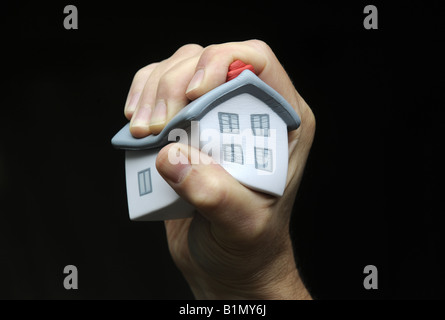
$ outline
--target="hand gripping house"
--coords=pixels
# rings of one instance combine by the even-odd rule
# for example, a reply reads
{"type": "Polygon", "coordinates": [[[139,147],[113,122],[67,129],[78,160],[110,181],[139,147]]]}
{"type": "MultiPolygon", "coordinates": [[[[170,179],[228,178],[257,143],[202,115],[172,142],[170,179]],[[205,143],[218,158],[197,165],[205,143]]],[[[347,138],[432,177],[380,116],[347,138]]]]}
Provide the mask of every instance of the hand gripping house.
{"type": "Polygon", "coordinates": [[[251,189],[277,196],[282,196],[285,187],[288,164],[288,131],[297,129],[300,124],[300,118],[290,104],[279,94],[254,74],[251,66],[247,66],[238,60],[233,63],[229,69],[227,82],[205,94],[184,107],[164,128],[158,135],[152,135],[138,139],[131,135],[128,123],[112,138],[112,146],[125,150],[125,162],[127,195],[130,220],[167,220],[193,216],[194,208],[184,200],[165,182],[156,169],[155,162],[159,150],[170,142],[188,143],[207,153],[241,183],[251,189]]]}

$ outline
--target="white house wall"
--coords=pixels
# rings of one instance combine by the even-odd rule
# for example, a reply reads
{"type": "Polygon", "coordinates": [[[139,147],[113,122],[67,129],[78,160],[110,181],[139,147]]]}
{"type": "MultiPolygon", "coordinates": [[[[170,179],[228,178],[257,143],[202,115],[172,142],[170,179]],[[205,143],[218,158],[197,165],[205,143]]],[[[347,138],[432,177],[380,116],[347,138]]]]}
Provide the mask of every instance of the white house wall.
{"type": "Polygon", "coordinates": [[[247,93],[243,93],[224,102],[207,113],[199,122],[200,137],[200,147],[204,152],[211,153],[212,157],[226,169],[231,174],[243,184],[253,189],[269,193],[275,195],[283,195],[286,179],[288,163],[288,157],[287,128],[285,122],[268,106],[262,101],[247,93]],[[220,133],[220,125],[218,115],[219,112],[238,114],[240,134],[226,133],[220,133]],[[270,137],[254,136],[252,131],[251,118],[251,114],[267,114],[269,115],[270,133],[270,137]],[[271,172],[263,170],[259,170],[255,168],[254,146],[272,150],[272,158],[273,168],[271,172]],[[224,161],[222,151],[222,144],[238,144],[242,146],[243,154],[243,164],[228,162],[224,161]]]}
{"type": "Polygon", "coordinates": [[[160,149],[151,149],[153,150],[126,151],[125,161],[127,193],[130,220],[162,220],[182,218],[191,216],[194,210],[192,206],[182,199],[177,194],[159,174],[155,164],[157,155],[160,149]],[[141,191],[139,180],[141,173],[149,169],[150,173],[150,187],[143,187],[141,191]]]}

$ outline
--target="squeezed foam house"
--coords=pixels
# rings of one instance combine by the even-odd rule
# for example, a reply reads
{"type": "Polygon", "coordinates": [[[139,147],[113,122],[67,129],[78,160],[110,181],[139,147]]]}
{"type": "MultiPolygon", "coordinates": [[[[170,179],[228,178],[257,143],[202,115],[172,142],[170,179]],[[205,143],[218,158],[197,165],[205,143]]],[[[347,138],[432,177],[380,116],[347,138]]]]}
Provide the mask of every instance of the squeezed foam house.
{"type": "Polygon", "coordinates": [[[157,154],[162,147],[169,143],[169,135],[173,130],[183,129],[190,132],[191,122],[199,121],[199,148],[211,146],[209,155],[242,184],[252,189],[281,197],[285,187],[288,164],[288,131],[298,128],[300,124],[300,117],[286,100],[249,70],[245,70],[237,77],[216,88],[187,105],[172,119],[158,135],[152,135],[139,139],[131,136],[128,123],[112,139],[113,147],[126,150],[126,178],[129,213],[132,220],[163,220],[189,217],[193,212],[193,207],[180,197],[176,193],[163,179],[157,171],[155,164],[157,154]]]}

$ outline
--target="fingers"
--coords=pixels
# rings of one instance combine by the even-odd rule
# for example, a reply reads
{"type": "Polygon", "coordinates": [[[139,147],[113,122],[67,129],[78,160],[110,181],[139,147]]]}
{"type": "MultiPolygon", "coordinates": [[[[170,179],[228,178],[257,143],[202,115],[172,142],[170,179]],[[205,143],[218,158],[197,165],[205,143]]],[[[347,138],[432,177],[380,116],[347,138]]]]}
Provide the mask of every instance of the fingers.
{"type": "Polygon", "coordinates": [[[134,137],[140,138],[152,134],[158,134],[177,112],[192,100],[194,100],[222,84],[226,81],[227,73],[230,64],[236,60],[240,60],[247,64],[251,64],[259,77],[282,95],[295,109],[300,116],[301,114],[299,104],[300,98],[285,71],[268,45],[258,40],[251,40],[243,42],[234,42],[208,46],[204,49],[197,45],[187,45],[180,48],[172,57],[157,64],[150,65],[140,70],[135,76],[127,101],[125,112],[126,118],[131,118],[130,130],[134,137]]]}
{"type": "Polygon", "coordinates": [[[210,157],[196,149],[177,143],[173,143],[166,146],[159,152],[156,163],[157,170],[179,195],[196,207],[199,212],[219,230],[231,230],[231,236],[245,237],[247,231],[252,237],[261,233],[266,226],[269,212],[266,208],[270,206],[270,198],[247,188],[242,185],[210,157]]]}
{"type": "Polygon", "coordinates": [[[277,58],[269,46],[264,42],[260,40],[248,40],[250,41],[226,43],[218,45],[213,45],[204,49],[196,66],[195,75],[191,81],[186,93],[187,97],[191,100],[195,99],[225,82],[229,65],[236,60],[240,60],[253,66],[258,77],[278,92],[293,106],[297,113],[301,116],[302,112],[302,108],[301,103],[302,99],[294,87],[286,72],[277,58]]]}
{"type": "Polygon", "coordinates": [[[152,72],[160,63],[153,63],[141,69],[136,73],[134,77],[129,91],[125,105],[124,110],[125,117],[129,120],[131,119],[139,101],[140,96],[144,88],[146,83],[152,72]]]}
{"type": "Polygon", "coordinates": [[[257,74],[260,74],[264,69],[267,63],[267,57],[248,41],[244,42],[238,42],[226,43],[218,45],[213,45],[204,49],[196,66],[195,73],[187,89],[186,94],[189,99],[193,100],[222,84],[226,81],[227,73],[230,64],[236,60],[240,60],[247,64],[253,65],[257,74]]]}
{"type": "MultiPolygon", "coordinates": [[[[175,52],[170,58],[163,61],[150,68],[147,67],[148,70],[141,71],[139,76],[135,78],[133,85],[135,89],[132,92],[132,98],[135,97],[134,100],[138,99],[136,107],[132,115],[131,112],[132,108],[128,107],[127,109],[126,116],[131,116],[130,126],[130,130],[133,136],[140,138],[148,135],[152,133],[150,129],[150,123],[152,115],[161,116],[163,111],[161,105],[158,112],[154,114],[157,90],[160,78],[169,70],[182,61],[194,56],[202,50],[202,46],[190,44],[182,47],[175,52]],[[141,88],[144,81],[145,81],[142,91],[136,90],[141,88]]],[[[129,106],[134,106],[132,105],[130,97],[129,106]]]]}
{"type": "Polygon", "coordinates": [[[180,110],[190,102],[185,94],[185,90],[193,76],[194,68],[200,56],[195,56],[181,61],[171,68],[160,77],[158,84],[156,96],[156,101],[153,113],[151,117],[149,126],[151,133],[158,134],[164,127],[177,113],[180,110]]]}

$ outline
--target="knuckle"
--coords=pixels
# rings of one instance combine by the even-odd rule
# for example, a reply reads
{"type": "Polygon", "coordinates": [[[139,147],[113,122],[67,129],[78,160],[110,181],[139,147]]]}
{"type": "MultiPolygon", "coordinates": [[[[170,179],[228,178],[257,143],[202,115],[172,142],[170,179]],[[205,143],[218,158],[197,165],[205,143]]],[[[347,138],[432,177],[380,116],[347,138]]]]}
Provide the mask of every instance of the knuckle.
{"type": "Polygon", "coordinates": [[[306,120],[309,122],[309,126],[312,132],[315,132],[316,124],[316,119],[314,114],[310,108],[309,110],[309,114],[310,112],[309,119],[310,120],[306,120]]]}
{"type": "Polygon", "coordinates": [[[218,48],[222,45],[218,44],[212,44],[210,45],[209,45],[203,49],[203,54],[208,54],[218,50],[218,48]]]}
{"type": "Polygon", "coordinates": [[[186,44],[180,47],[175,53],[176,54],[181,54],[179,55],[186,54],[192,54],[197,53],[203,50],[203,48],[202,46],[198,44],[190,43],[191,44],[186,44]]]}
{"type": "Polygon", "coordinates": [[[136,72],[134,76],[134,80],[142,79],[144,78],[154,70],[159,63],[152,63],[140,69],[136,72]]]}
{"type": "Polygon", "coordinates": [[[199,60],[197,68],[207,68],[207,66],[213,66],[213,72],[217,73],[213,75],[217,78],[222,75],[227,73],[227,68],[231,61],[229,61],[233,55],[234,50],[233,47],[227,44],[219,44],[215,45],[211,45],[207,47],[203,50],[202,54],[199,60]]]}
{"type": "Polygon", "coordinates": [[[302,106],[303,104],[303,110],[302,121],[304,121],[304,125],[306,129],[307,130],[313,133],[314,131],[315,133],[316,123],[316,119],[314,114],[312,110],[307,104],[307,103],[303,101],[302,106]]]}
{"type": "Polygon", "coordinates": [[[253,39],[241,42],[234,42],[212,45],[209,46],[204,49],[199,63],[201,65],[212,64],[220,65],[225,63],[229,63],[236,59],[242,59],[251,60],[259,67],[265,65],[265,61],[271,59],[274,55],[272,49],[262,40],[253,39]],[[232,58],[232,61],[228,61],[227,57],[232,58]]]}
{"type": "MultiPolygon", "coordinates": [[[[196,207],[202,210],[207,211],[212,211],[220,207],[220,206],[224,206],[227,196],[227,190],[220,187],[220,183],[215,179],[209,178],[205,183],[201,185],[202,187],[192,196],[194,197],[193,201],[196,207]]],[[[193,169],[191,173],[193,174],[193,169]]]]}
{"type": "Polygon", "coordinates": [[[268,56],[273,55],[273,51],[272,49],[265,41],[257,39],[253,39],[246,42],[248,43],[255,49],[263,54],[268,56]]]}
{"type": "Polygon", "coordinates": [[[264,50],[271,50],[270,46],[265,42],[263,40],[255,39],[251,39],[253,40],[249,40],[248,42],[257,47],[264,50]]]}
{"type": "Polygon", "coordinates": [[[207,61],[212,59],[216,56],[221,53],[221,45],[216,45],[212,44],[214,45],[210,45],[203,49],[202,55],[201,56],[201,60],[207,61]]]}
{"type": "Polygon", "coordinates": [[[183,96],[184,96],[185,92],[184,88],[180,87],[182,86],[177,85],[178,78],[177,74],[174,73],[176,72],[166,72],[161,76],[159,80],[157,94],[163,96],[163,98],[177,98],[183,96]]]}
{"type": "Polygon", "coordinates": [[[168,92],[176,86],[174,86],[175,78],[172,72],[165,72],[164,75],[163,73],[159,79],[159,83],[158,85],[160,88],[161,86],[163,90],[168,92]]]}

